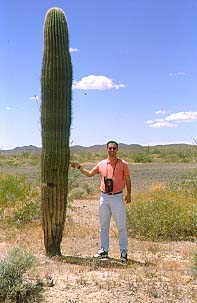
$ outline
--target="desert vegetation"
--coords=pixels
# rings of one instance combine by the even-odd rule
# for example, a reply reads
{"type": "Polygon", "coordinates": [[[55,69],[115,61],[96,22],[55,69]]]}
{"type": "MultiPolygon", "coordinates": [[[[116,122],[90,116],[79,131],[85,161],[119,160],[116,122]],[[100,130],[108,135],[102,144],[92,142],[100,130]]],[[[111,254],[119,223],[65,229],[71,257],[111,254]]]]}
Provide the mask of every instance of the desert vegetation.
{"type": "Polygon", "coordinates": [[[197,233],[197,197],[196,193],[197,183],[197,170],[195,173],[191,173],[185,176],[181,180],[174,182],[172,181],[164,187],[165,186],[158,186],[158,188],[154,188],[150,191],[142,193],[138,193],[133,196],[133,204],[128,209],[128,224],[129,232],[132,237],[156,241],[169,240],[195,240],[197,233]]]}
{"type": "MultiPolygon", "coordinates": [[[[170,181],[165,185],[158,184],[155,188],[153,187],[144,192],[137,192],[132,194],[132,203],[128,209],[128,225],[129,231],[132,237],[151,240],[194,240],[197,233],[197,189],[197,170],[185,175],[177,181],[170,181]]],[[[0,198],[1,210],[0,214],[2,224],[14,225],[19,227],[36,220],[41,219],[40,208],[40,188],[37,183],[31,183],[23,176],[8,175],[0,173],[0,198]]],[[[87,199],[94,198],[98,193],[98,179],[91,180],[82,177],[78,170],[69,169],[68,196],[69,207],[72,207],[72,202],[76,199],[87,199]]]]}
{"type": "MultiPolygon", "coordinates": [[[[122,148],[122,150],[120,146],[119,156],[124,159],[128,162],[133,163],[192,163],[196,162],[197,158],[197,151],[195,145],[188,145],[156,146],[136,146],[127,146],[122,148]]],[[[105,151],[97,148],[91,147],[92,148],[82,149],[84,148],[74,149],[73,147],[73,152],[77,158],[79,162],[96,162],[94,161],[105,157],[105,151]]]]}
{"type": "MultiPolygon", "coordinates": [[[[0,170],[0,201],[1,205],[0,244],[1,267],[0,284],[1,302],[32,302],[44,299],[48,302],[97,302],[101,301],[106,302],[186,302],[191,303],[195,302],[196,256],[195,244],[197,231],[197,211],[196,204],[197,194],[196,190],[197,174],[195,163],[167,163],[130,164],[133,182],[132,202],[127,209],[127,215],[129,235],[129,261],[126,267],[122,267],[116,262],[98,264],[93,262],[91,257],[99,247],[97,203],[99,195],[99,178],[95,177],[90,179],[82,176],[78,170],[69,169],[68,176],[68,207],[62,242],[62,251],[65,258],[48,259],[45,254],[41,224],[40,161],[39,155],[27,153],[15,155],[2,155],[0,170]],[[20,272],[16,279],[4,279],[3,272],[8,277],[7,270],[13,277],[22,264],[27,264],[20,272]],[[54,283],[53,287],[47,282],[50,276],[54,283]],[[16,243],[19,250],[9,251],[16,243]],[[18,165],[13,165],[12,161],[16,161],[18,165]]],[[[111,231],[111,245],[110,254],[115,260],[119,258],[117,239],[117,232],[112,220],[111,231]]],[[[104,154],[100,153],[96,155],[93,153],[79,162],[86,166],[91,166],[104,154]]]]}
{"type": "Polygon", "coordinates": [[[36,276],[35,272],[34,272],[36,264],[36,258],[31,252],[16,246],[9,251],[0,261],[0,302],[28,303],[29,302],[41,302],[43,298],[43,284],[39,277],[38,272],[36,276]]]}
{"type": "MultiPolygon", "coordinates": [[[[197,163],[197,149],[196,144],[190,145],[183,145],[179,144],[175,145],[151,146],[144,146],[124,145],[122,148],[120,143],[119,156],[125,160],[130,163],[197,163]]],[[[16,148],[16,150],[6,151],[0,151],[0,165],[3,166],[10,165],[8,166],[35,165],[39,165],[40,161],[40,156],[41,150],[32,146],[24,148],[16,148]]],[[[85,147],[70,146],[71,153],[70,158],[78,162],[83,163],[94,163],[102,159],[106,156],[105,146],[85,147]]]]}

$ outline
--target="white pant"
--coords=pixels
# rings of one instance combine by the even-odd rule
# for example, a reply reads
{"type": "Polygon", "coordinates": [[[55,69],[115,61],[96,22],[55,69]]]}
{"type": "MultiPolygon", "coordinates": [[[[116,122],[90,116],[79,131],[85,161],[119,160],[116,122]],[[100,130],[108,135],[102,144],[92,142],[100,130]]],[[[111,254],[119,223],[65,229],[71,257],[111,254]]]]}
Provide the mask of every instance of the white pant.
{"type": "Polygon", "coordinates": [[[108,195],[104,193],[101,193],[99,210],[100,226],[100,230],[101,248],[103,248],[107,253],[109,249],[109,234],[111,215],[114,218],[116,225],[118,229],[119,237],[119,243],[120,251],[122,252],[123,250],[127,252],[128,248],[128,238],[126,224],[126,210],[125,205],[123,199],[123,193],[118,194],[114,195],[108,195]]]}

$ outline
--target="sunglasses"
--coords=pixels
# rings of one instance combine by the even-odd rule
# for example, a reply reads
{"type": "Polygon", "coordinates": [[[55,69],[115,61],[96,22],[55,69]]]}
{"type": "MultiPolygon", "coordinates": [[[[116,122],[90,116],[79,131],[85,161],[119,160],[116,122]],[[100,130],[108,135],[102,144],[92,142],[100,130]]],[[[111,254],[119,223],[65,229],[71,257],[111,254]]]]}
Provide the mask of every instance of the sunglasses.
{"type": "Polygon", "coordinates": [[[116,147],[109,147],[108,150],[116,150],[118,148],[116,147]]]}

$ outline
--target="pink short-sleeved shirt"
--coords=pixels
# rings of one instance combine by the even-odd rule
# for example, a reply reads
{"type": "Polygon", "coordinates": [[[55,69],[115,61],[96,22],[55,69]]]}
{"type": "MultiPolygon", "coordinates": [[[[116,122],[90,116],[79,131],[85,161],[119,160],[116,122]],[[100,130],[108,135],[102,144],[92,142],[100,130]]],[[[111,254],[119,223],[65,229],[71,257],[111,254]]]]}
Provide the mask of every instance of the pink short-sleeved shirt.
{"type": "Polygon", "coordinates": [[[105,191],[104,177],[105,177],[114,179],[113,180],[113,192],[119,192],[123,190],[125,186],[125,177],[130,175],[129,167],[128,166],[127,162],[118,158],[116,160],[112,161],[108,159],[103,160],[98,163],[91,171],[91,172],[95,172],[96,174],[100,173],[102,177],[101,180],[101,184],[100,188],[104,193],[105,191]]]}

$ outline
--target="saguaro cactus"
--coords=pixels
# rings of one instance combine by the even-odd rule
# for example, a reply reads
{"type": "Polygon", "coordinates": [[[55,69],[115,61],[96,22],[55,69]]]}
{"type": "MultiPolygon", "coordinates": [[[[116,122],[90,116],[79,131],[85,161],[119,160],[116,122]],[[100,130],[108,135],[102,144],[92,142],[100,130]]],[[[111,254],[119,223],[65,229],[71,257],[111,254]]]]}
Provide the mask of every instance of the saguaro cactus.
{"type": "Polygon", "coordinates": [[[67,187],[69,160],[69,142],[71,118],[72,73],[72,67],[69,49],[69,43],[67,23],[64,13],[60,8],[52,8],[46,14],[44,26],[44,46],[41,81],[41,93],[42,97],[41,114],[42,136],[41,176],[42,180],[42,220],[44,235],[44,242],[47,255],[51,256],[61,254],[60,248],[64,226],[66,212],[67,198],[67,187]]]}

